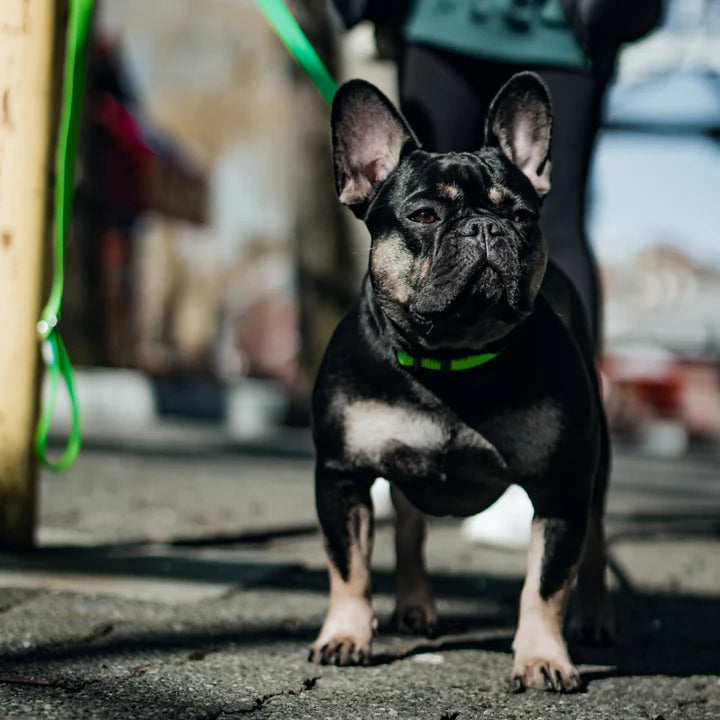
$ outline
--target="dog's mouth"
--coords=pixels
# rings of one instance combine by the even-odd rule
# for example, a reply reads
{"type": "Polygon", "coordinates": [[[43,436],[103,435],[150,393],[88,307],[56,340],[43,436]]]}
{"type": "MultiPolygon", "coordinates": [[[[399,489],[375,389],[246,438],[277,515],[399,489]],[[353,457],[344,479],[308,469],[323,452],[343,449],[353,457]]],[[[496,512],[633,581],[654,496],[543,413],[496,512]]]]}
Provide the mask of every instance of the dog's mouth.
{"type": "Polygon", "coordinates": [[[483,315],[489,313],[495,308],[508,306],[512,309],[516,305],[517,291],[517,283],[510,281],[504,272],[487,262],[474,279],[472,276],[454,295],[450,295],[445,291],[441,293],[432,285],[425,286],[409,307],[410,319],[419,333],[428,336],[440,327],[474,327],[483,315]]]}

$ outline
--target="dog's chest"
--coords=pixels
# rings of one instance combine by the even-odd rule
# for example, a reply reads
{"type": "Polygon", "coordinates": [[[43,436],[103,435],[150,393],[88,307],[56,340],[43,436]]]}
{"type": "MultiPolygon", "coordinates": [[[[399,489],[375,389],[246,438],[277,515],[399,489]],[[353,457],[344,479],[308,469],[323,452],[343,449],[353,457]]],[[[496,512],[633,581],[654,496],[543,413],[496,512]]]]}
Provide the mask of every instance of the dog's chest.
{"type": "Polygon", "coordinates": [[[376,400],[362,399],[344,404],[342,422],[344,450],[349,460],[357,464],[374,468],[381,474],[385,473],[406,481],[436,479],[451,481],[474,482],[489,481],[512,482],[516,477],[542,473],[556,447],[561,431],[561,420],[558,408],[548,400],[540,402],[533,407],[515,411],[507,410],[496,414],[477,427],[471,427],[458,419],[452,412],[432,411],[401,404],[390,404],[376,400]]]}

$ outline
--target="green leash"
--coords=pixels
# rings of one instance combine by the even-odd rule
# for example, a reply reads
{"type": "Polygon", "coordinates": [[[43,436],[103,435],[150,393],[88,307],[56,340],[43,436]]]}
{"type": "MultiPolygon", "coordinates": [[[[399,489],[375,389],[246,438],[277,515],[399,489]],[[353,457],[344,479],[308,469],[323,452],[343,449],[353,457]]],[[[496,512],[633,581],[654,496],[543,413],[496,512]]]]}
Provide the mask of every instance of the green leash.
{"type": "MultiPolygon", "coordinates": [[[[257,0],[258,4],[268,20],[290,52],[308,75],[327,102],[331,103],[337,90],[337,86],[319,56],[282,0],[257,0]]],[[[397,350],[396,355],[399,364],[404,367],[449,372],[467,370],[484,365],[494,359],[500,353],[485,353],[444,361],[434,358],[416,357],[397,350]]]]}
{"type": "Polygon", "coordinates": [[[48,402],[40,413],[36,433],[36,452],[41,462],[50,470],[59,472],[68,468],[76,458],[81,448],[81,422],[72,367],[65,347],[57,330],[64,288],[64,253],[72,215],[74,184],[74,166],[80,109],[86,62],[86,51],[94,0],[71,0],[69,10],[59,133],[57,146],[53,228],[53,253],[54,269],[52,286],[48,302],[37,325],[37,330],[42,343],[42,356],[47,368],[49,387],[48,402]],[[48,436],[53,417],[58,386],[61,376],[66,386],[71,403],[71,428],[64,452],[57,462],[50,462],[46,455],[48,436]]]}
{"type": "MultiPolygon", "coordinates": [[[[59,472],[68,468],[78,456],[81,445],[81,419],[72,367],[65,347],[57,330],[64,288],[64,253],[72,215],[74,183],[74,164],[80,109],[86,62],[86,51],[94,0],[70,0],[59,135],[57,144],[53,242],[54,272],[50,295],[36,328],[42,343],[42,357],[47,368],[49,390],[47,402],[41,411],[36,431],[36,452],[41,462],[50,470],[59,472]],[[54,413],[58,387],[62,377],[71,403],[71,429],[63,454],[57,462],[48,461],[46,453],[49,432],[54,413]]],[[[309,76],[328,103],[332,102],[337,86],[323,63],[282,0],[258,0],[260,7],[284,43],[309,76]]]]}
{"type": "Polygon", "coordinates": [[[282,41],[296,60],[306,72],[326,101],[331,104],[337,89],[337,85],[324,64],[300,27],[282,0],[257,0],[258,4],[268,20],[282,41]]]}

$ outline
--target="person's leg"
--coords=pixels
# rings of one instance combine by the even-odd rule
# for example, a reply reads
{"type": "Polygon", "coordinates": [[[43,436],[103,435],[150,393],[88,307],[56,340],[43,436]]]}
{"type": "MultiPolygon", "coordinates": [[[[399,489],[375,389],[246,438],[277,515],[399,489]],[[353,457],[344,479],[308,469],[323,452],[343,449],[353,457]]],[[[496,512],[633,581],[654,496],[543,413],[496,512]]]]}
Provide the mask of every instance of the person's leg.
{"type": "Polygon", "coordinates": [[[548,85],[553,103],[552,176],[552,188],[543,206],[541,214],[541,226],[549,245],[550,257],[568,276],[575,285],[588,315],[595,352],[599,348],[601,329],[601,294],[596,263],[585,232],[585,221],[587,178],[592,152],[600,121],[605,83],[592,75],[575,71],[542,69],[538,71],[548,85]]]}
{"type": "MultiPolygon", "coordinates": [[[[574,283],[587,313],[594,349],[598,350],[601,327],[601,296],[596,264],[585,233],[585,204],[588,170],[600,119],[605,82],[589,74],[571,70],[553,69],[536,69],[548,85],[553,103],[554,116],[552,150],[552,189],[544,203],[541,215],[541,226],[548,241],[551,258],[574,283]]],[[[401,109],[426,150],[441,152],[477,150],[482,146],[485,117],[490,100],[513,73],[524,68],[517,66],[464,57],[421,45],[408,45],[402,50],[399,66],[399,85],[401,109]]]]}
{"type": "Polygon", "coordinates": [[[418,137],[424,149],[434,152],[471,151],[479,149],[482,145],[484,121],[488,103],[487,92],[479,91],[475,79],[479,73],[471,71],[471,66],[479,66],[480,62],[424,46],[411,44],[402,48],[399,66],[399,90],[401,110],[418,137]]]}

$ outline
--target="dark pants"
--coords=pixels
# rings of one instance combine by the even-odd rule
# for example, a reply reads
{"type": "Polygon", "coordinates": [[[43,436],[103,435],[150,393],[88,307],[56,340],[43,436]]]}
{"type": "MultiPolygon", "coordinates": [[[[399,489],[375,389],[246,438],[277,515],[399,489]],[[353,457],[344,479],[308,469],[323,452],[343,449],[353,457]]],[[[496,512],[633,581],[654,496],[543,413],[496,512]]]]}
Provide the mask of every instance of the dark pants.
{"type": "Polygon", "coordinates": [[[439,152],[476,150],[482,147],[486,112],[494,95],[513,73],[525,69],[537,71],[548,85],[553,103],[554,120],[552,146],[552,188],[542,207],[541,225],[549,246],[551,258],[573,281],[587,312],[595,348],[599,347],[601,323],[601,300],[597,269],[585,232],[585,206],[588,169],[600,118],[605,82],[588,73],[573,70],[530,68],[455,55],[425,46],[407,45],[401,53],[399,86],[401,109],[426,150],[439,152]]]}

